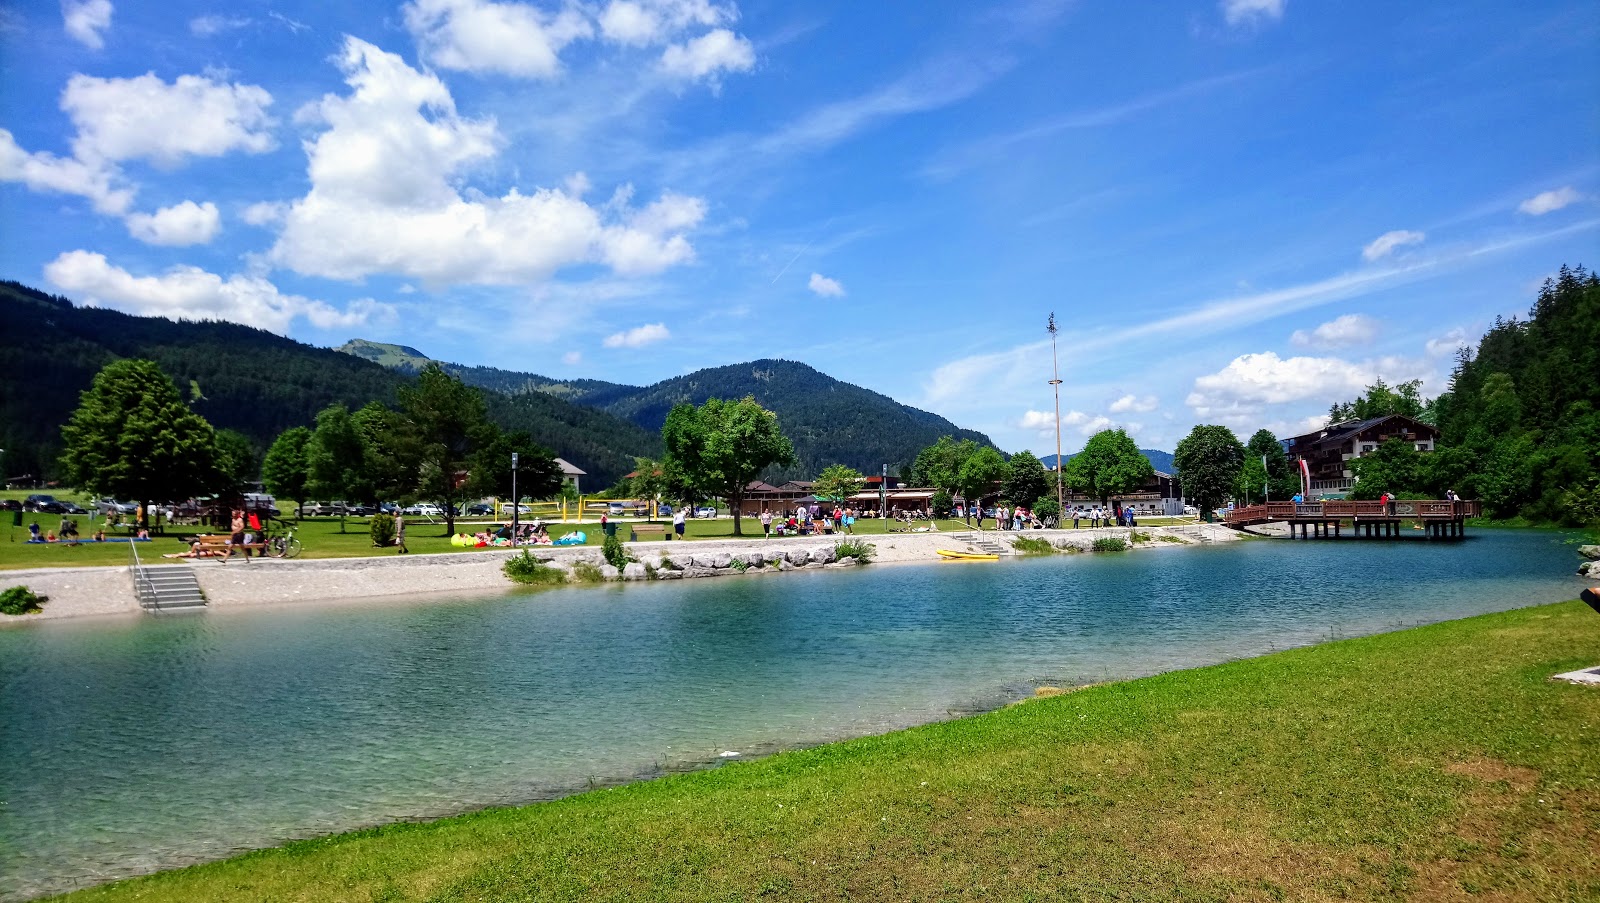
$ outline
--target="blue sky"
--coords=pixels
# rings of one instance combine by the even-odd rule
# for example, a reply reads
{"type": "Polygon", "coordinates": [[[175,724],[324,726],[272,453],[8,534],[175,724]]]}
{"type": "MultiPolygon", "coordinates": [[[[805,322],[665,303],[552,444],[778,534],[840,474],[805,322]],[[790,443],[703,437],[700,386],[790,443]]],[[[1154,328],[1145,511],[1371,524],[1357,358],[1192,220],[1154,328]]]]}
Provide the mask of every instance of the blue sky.
{"type": "Polygon", "coordinates": [[[1107,425],[1126,427],[1143,446],[1170,449],[1197,422],[1294,434],[1376,377],[1443,388],[1454,351],[1500,316],[1524,313],[1543,279],[1563,264],[1600,265],[1600,7],[1592,2],[1340,2],[1213,0],[1138,3],[798,3],[689,0],[133,3],[128,0],[25,0],[0,7],[0,275],[95,304],[137,313],[246,322],[322,346],[360,337],[410,344],[442,360],[643,384],[696,369],[764,357],[791,358],[989,433],[1006,450],[1054,451],[1047,315],[1058,317],[1065,450],[1107,425]]]}

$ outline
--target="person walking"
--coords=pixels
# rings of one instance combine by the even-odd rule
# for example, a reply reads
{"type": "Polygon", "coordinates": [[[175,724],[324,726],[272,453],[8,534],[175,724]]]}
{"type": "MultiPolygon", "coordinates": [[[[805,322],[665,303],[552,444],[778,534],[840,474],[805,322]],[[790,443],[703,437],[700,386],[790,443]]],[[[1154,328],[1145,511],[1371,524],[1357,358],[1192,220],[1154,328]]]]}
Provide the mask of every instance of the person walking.
{"type": "Polygon", "coordinates": [[[397,554],[408,554],[405,535],[405,522],[403,514],[397,510],[394,518],[395,524],[395,543],[397,547],[397,554]]]}
{"type": "Polygon", "coordinates": [[[765,538],[770,539],[771,535],[772,514],[768,509],[763,509],[760,516],[760,522],[763,528],[765,538]]]}
{"type": "MultiPolygon", "coordinates": [[[[685,527],[686,506],[680,506],[675,510],[673,520],[674,532],[678,540],[683,540],[685,537],[686,525],[685,527]]],[[[770,524],[770,514],[763,512],[763,523],[765,527],[770,524]]]]}

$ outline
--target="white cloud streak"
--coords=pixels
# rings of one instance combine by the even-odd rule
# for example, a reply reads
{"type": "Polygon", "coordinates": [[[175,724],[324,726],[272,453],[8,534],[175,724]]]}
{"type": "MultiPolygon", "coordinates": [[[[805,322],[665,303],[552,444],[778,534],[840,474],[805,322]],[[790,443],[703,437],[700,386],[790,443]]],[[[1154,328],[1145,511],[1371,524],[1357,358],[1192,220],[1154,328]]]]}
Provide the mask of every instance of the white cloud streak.
{"type": "Polygon", "coordinates": [[[101,49],[104,45],[103,32],[110,28],[114,8],[110,0],[62,0],[61,6],[65,31],[70,36],[91,49],[101,49]]]}
{"type": "Polygon", "coordinates": [[[605,348],[640,348],[670,338],[670,331],[661,323],[644,325],[608,336],[601,342],[605,348]]]}
{"type": "Polygon", "coordinates": [[[1378,260],[1388,256],[1401,247],[1422,243],[1425,239],[1425,234],[1417,231],[1401,230],[1393,230],[1382,235],[1364,247],[1362,251],[1363,258],[1369,262],[1378,260]]]}
{"type": "Polygon", "coordinates": [[[1243,27],[1260,25],[1281,20],[1283,16],[1287,0],[1221,0],[1219,7],[1225,20],[1230,26],[1243,27]]]}
{"type": "Polygon", "coordinates": [[[1378,323],[1371,318],[1358,314],[1347,314],[1320,325],[1313,330],[1297,330],[1290,337],[1291,343],[1299,347],[1318,348],[1339,348],[1369,343],[1375,339],[1378,333],[1378,323]]]}
{"type": "Polygon", "coordinates": [[[1557,189],[1543,192],[1519,204],[1518,210],[1524,214],[1539,216],[1556,211],[1582,200],[1582,195],[1573,187],[1568,186],[1557,189]]]}

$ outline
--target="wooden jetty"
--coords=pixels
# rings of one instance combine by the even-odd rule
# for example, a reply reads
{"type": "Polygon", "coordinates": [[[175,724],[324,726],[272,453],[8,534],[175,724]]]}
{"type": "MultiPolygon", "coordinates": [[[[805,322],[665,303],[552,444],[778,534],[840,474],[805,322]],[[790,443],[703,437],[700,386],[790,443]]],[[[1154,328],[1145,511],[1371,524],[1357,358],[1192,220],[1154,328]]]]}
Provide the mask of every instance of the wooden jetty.
{"type": "Polygon", "coordinates": [[[1291,538],[1340,538],[1347,525],[1353,537],[1397,539],[1402,536],[1402,522],[1415,521],[1421,525],[1428,539],[1459,539],[1465,536],[1464,519],[1481,515],[1481,504],[1474,500],[1395,500],[1386,504],[1378,501],[1331,500],[1305,503],[1273,502],[1233,509],[1224,515],[1224,525],[1238,529],[1264,523],[1288,523],[1291,538]]]}

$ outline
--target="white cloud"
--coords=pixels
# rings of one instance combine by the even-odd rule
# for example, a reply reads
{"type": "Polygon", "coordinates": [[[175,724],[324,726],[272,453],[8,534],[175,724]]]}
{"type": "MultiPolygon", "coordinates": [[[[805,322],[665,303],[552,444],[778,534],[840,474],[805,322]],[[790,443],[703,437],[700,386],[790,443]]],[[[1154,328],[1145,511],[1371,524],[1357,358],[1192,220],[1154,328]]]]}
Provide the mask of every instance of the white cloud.
{"type": "Polygon", "coordinates": [[[608,336],[602,341],[605,348],[638,348],[670,338],[670,331],[661,323],[644,325],[608,336]]]}
{"type": "Polygon", "coordinates": [[[393,318],[393,307],[367,298],[352,302],[342,311],[324,302],[280,293],[272,283],[257,277],[235,275],[226,279],[193,266],[178,266],[161,275],[139,277],[109,263],[102,254],[79,250],[64,253],[45,266],[45,276],[52,284],[91,303],[119,309],[136,315],[231,321],[284,334],[294,318],[303,318],[319,329],[361,326],[371,321],[393,318]]]}
{"type": "Polygon", "coordinates": [[[646,46],[663,43],[675,34],[694,26],[711,27],[735,19],[737,15],[732,7],[720,7],[705,0],[612,0],[597,18],[601,33],[608,41],[627,46],[646,46]]]}
{"type": "Polygon", "coordinates": [[[1338,348],[1370,343],[1376,337],[1379,323],[1375,320],[1360,314],[1347,314],[1320,325],[1313,330],[1296,330],[1290,338],[1291,343],[1299,347],[1338,348]]]}
{"type": "Polygon", "coordinates": [[[1426,362],[1392,357],[1356,362],[1334,357],[1295,357],[1280,359],[1273,351],[1240,355],[1219,372],[1198,377],[1186,402],[1200,417],[1208,417],[1249,414],[1266,405],[1305,401],[1311,399],[1342,399],[1355,396],[1380,377],[1392,383],[1418,378],[1426,379],[1435,375],[1432,366],[1426,362]]]}
{"type": "Polygon", "coordinates": [[[153,74],[125,79],[73,75],[63,93],[61,105],[78,127],[73,143],[75,157],[86,162],[146,159],[170,167],[192,156],[215,157],[237,150],[258,154],[275,148],[267,108],[273,102],[270,94],[259,86],[219,83],[203,76],[183,75],[170,85],[153,74]]]}
{"type": "Polygon", "coordinates": [[[1425,349],[1428,356],[1437,358],[1438,357],[1453,356],[1459,348],[1470,346],[1464,329],[1458,327],[1450,330],[1445,335],[1429,340],[1426,344],[1425,349]]]}
{"type": "Polygon", "coordinates": [[[1109,406],[1109,411],[1113,413],[1136,412],[1150,412],[1155,410],[1159,403],[1156,396],[1149,396],[1139,397],[1133,394],[1123,395],[1109,406]]]}
{"type": "Polygon", "coordinates": [[[125,222],[131,235],[137,239],[149,244],[168,246],[187,246],[209,243],[221,228],[218,209],[211,201],[200,205],[187,201],[162,209],[153,214],[134,213],[126,217],[125,222]]]}
{"type": "Polygon", "coordinates": [[[661,70],[670,76],[690,80],[708,79],[714,81],[721,72],[740,72],[752,70],[755,63],[754,48],[748,40],[726,29],[716,29],[689,41],[670,45],[663,51],[660,62],[661,70]]]}
{"type": "Polygon", "coordinates": [[[1365,260],[1374,261],[1390,255],[1398,248],[1410,245],[1422,243],[1425,239],[1425,234],[1421,232],[1405,230],[1394,230],[1384,234],[1363,248],[1362,255],[1365,260]]]}
{"type": "Polygon", "coordinates": [[[348,280],[385,272],[440,283],[511,284],[540,280],[564,266],[601,262],[623,275],[649,274],[692,259],[695,252],[683,233],[697,226],[707,213],[704,200],[668,192],[640,210],[630,207],[632,186],[623,186],[609,203],[597,209],[563,190],[539,188],[526,195],[514,188],[500,198],[457,192],[464,170],[495,157],[503,140],[493,119],[469,120],[458,116],[450,92],[436,76],[410,68],[400,57],[349,37],[338,61],[353,91],[347,96],[329,95],[297,114],[303,121],[322,121],[328,128],[307,144],[312,191],[292,204],[271,258],[301,273],[348,280]]]}
{"type": "Polygon", "coordinates": [[[0,129],[0,181],[20,182],[35,191],[53,192],[84,197],[92,201],[96,210],[104,214],[121,215],[131,204],[136,190],[126,185],[119,171],[101,161],[87,163],[74,158],[61,158],[47,152],[29,153],[18,146],[9,130],[0,129]]]}
{"type": "Polygon", "coordinates": [[[569,366],[574,366],[580,364],[582,360],[582,356],[581,352],[575,351],[565,353],[562,357],[563,363],[569,366]]]}
{"type": "Polygon", "coordinates": [[[1050,412],[1027,410],[1018,422],[1019,428],[1026,430],[1035,430],[1042,431],[1054,428],[1055,422],[1054,415],[1050,412]]]}
{"type": "Polygon", "coordinates": [[[1082,434],[1088,436],[1116,426],[1115,422],[1109,418],[1102,415],[1092,415],[1084,412],[1073,410],[1062,416],[1062,427],[1075,428],[1082,434]]]}
{"type": "Polygon", "coordinates": [[[288,206],[281,202],[270,202],[264,201],[251,204],[243,210],[240,216],[243,221],[253,226],[269,226],[282,222],[287,213],[288,206]]]}
{"type": "Polygon", "coordinates": [[[212,37],[230,31],[250,26],[254,21],[247,17],[235,17],[213,14],[196,17],[190,20],[189,25],[190,32],[197,37],[212,37]]]}
{"type": "Polygon", "coordinates": [[[1543,192],[1522,202],[1518,208],[1522,213],[1537,216],[1559,210],[1582,199],[1582,195],[1570,185],[1559,189],[1543,192]]]}
{"type": "Polygon", "coordinates": [[[1282,18],[1287,0],[1221,0],[1220,7],[1225,20],[1231,26],[1248,26],[1262,24],[1269,21],[1277,21],[1282,18]]]}
{"type": "Polygon", "coordinates": [[[550,78],[561,72],[560,53],[571,42],[594,35],[591,24],[577,8],[570,6],[550,15],[529,4],[483,0],[413,0],[403,7],[404,20],[427,61],[441,68],[478,73],[496,73],[521,77],[550,78]]]}
{"type": "Polygon", "coordinates": [[[814,272],[810,277],[808,284],[808,289],[820,297],[843,297],[846,293],[841,283],[833,279],[814,272]]]}
{"type": "Polygon", "coordinates": [[[93,49],[101,49],[104,44],[101,32],[110,28],[114,5],[108,0],[62,0],[61,6],[65,31],[77,41],[93,49]]]}

